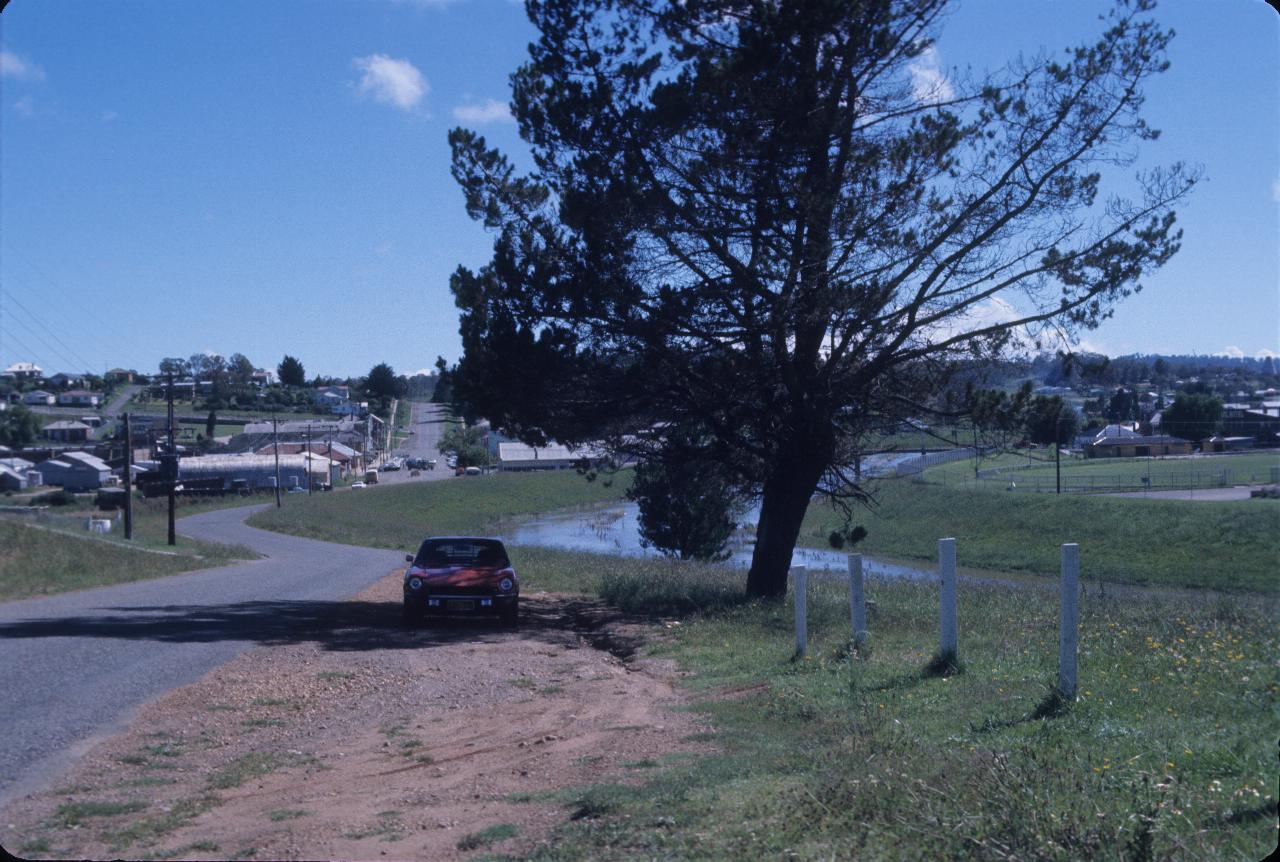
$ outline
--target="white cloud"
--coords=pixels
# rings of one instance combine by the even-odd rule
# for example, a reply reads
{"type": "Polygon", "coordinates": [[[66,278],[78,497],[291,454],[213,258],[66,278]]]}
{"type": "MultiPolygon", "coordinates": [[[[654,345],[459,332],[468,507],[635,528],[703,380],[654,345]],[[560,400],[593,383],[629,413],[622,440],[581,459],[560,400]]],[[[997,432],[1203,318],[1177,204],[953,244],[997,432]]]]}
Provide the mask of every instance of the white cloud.
{"type": "Polygon", "coordinates": [[[1255,358],[1260,360],[1268,358],[1277,359],[1275,358],[1280,358],[1280,353],[1265,348],[1255,352],[1255,358]]]}
{"type": "Polygon", "coordinates": [[[1117,354],[1111,348],[1101,342],[1090,339],[1078,339],[1071,349],[1076,352],[1095,354],[1109,356],[1117,354]]]}
{"type": "Polygon", "coordinates": [[[416,371],[410,372],[405,376],[412,377],[421,375],[424,376],[430,376],[437,373],[437,369],[433,368],[423,368],[416,371]]]}
{"type": "Polygon", "coordinates": [[[0,48],[0,77],[9,77],[19,80],[44,81],[45,74],[42,68],[12,52],[0,48]]]}
{"type": "Polygon", "coordinates": [[[913,61],[907,66],[911,78],[913,97],[922,104],[933,104],[950,100],[955,97],[955,92],[941,68],[937,51],[932,46],[927,48],[913,61]]]}
{"type": "Polygon", "coordinates": [[[1237,346],[1233,345],[1228,345],[1221,351],[1212,355],[1216,356],[1240,359],[1244,357],[1245,355],[1243,350],[1237,346]]]}
{"type": "Polygon", "coordinates": [[[1274,202],[1280,203],[1280,179],[1277,179],[1272,182],[1271,189],[1272,198],[1274,202]]]}
{"type": "Polygon", "coordinates": [[[481,104],[466,104],[455,107],[452,111],[454,118],[462,122],[477,125],[498,122],[513,122],[508,106],[494,99],[487,99],[481,104]]]}
{"type": "Polygon", "coordinates": [[[15,110],[22,116],[26,117],[30,117],[34,114],[35,110],[34,100],[29,96],[24,96],[15,101],[14,106],[15,110]]]}
{"type": "Polygon", "coordinates": [[[430,89],[421,72],[407,60],[395,59],[379,53],[364,57],[354,58],[353,65],[362,72],[357,88],[361,94],[372,97],[375,101],[408,111],[419,105],[430,89]]]}

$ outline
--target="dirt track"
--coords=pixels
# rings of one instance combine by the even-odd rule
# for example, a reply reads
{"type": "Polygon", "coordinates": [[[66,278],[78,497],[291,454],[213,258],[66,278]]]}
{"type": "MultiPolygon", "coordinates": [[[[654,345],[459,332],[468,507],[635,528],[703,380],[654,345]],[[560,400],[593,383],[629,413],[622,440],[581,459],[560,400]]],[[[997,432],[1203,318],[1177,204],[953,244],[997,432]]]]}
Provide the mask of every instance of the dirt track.
{"type": "MultiPolygon", "coordinates": [[[[683,702],[672,667],[632,655],[645,627],[628,623],[597,604],[576,598],[543,594],[526,597],[526,622],[515,632],[469,623],[409,631],[386,625],[384,646],[354,650],[308,641],[253,649],[194,683],[147,704],[127,731],[95,746],[56,789],[19,800],[0,812],[0,844],[27,857],[84,858],[456,858],[491,849],[521,855],[546,840],[551,830],[574,814],[572,796],[553,791],[603,781],[636,782],[665,760],[706,748],[688,737],[703,730],[695,716],[670,708],[683,702]],[[464,837],[505,824],[488,834],[509,836],[489,843],[464,837]]],[[[392,574],[355,598],[353,608],[386,602],[388,621],[395,619],[399,580],[392,574]]]]}

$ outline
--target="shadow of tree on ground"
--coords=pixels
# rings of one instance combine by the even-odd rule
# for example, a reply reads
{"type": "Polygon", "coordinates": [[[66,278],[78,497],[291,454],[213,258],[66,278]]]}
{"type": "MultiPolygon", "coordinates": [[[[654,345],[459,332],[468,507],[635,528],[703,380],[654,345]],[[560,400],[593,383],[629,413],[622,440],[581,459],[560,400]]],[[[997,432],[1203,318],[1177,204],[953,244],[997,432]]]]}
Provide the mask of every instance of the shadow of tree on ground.
{"type": "Polygon", "coordinates": [[[625,659],[639,646],[611,631],[610,623],[626,621],[622,614],[597,601],[564,597],[522,598],[520,628],[511,630],[492,618],[430,618],[410,628],[403,624],[399,602],[287,600],[253,601],[208,605],[169,605],[130,607],[104,607],[101,614],[25,620],[0,625],[0,639],[81,638],[109,638],[177,643],[244,641],[266,646],[313,643],[332,651],[357,651],[390,649],[421,649],[449,643],[530,638],[563,645],[584,639],[625,659]]]}

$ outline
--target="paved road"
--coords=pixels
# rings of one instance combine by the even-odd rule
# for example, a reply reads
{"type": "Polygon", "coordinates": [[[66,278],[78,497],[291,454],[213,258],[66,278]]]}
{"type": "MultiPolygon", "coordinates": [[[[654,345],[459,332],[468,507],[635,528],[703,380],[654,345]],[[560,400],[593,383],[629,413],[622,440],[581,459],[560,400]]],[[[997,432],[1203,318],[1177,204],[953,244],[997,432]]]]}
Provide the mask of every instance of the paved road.
{"type": "MultiPolygon", "coordinates": [[[[139,704],[191,681],[250,647],[286,640],[321,618],[333,619],[336,601],[359,591],[404,563],[401,553],[303,539],[251,528],[241,522],[255,506],[204,513],[178,522],[182,534],[213,541],[244,544],[265,555],[265,559],[147,581],[0,604],[0,789],[0,804],[49,784],[94,742],[125,727],[139,704]]],[[[342,648],[353,648],[349,637],[342,648]]]]}
{"type": "Polygon", "coordinates": [[[409,427],[411,434],[395,451],[396,456],[432,459],[437,459],[437,467],[433,470],[422,470],[419,477],[410,477],[410,470],[380,471],[379,478],[380,483],[395,483],[453,478],[453,472],[448,469],[438,448],[439,440],[447,426],[443,406],[434,404],[401,401],[400,410],[412,406],[413,413],[409,427]]]}
{"type": "Polygon", "coordinates": [[[143,388],[138,384],[128,384],[120,387],[113,396],[112,400],[104,406],[101,412],[104,417],[110,419],[117,418],[122,412],[125,405],[133,395],[143,388]]]}

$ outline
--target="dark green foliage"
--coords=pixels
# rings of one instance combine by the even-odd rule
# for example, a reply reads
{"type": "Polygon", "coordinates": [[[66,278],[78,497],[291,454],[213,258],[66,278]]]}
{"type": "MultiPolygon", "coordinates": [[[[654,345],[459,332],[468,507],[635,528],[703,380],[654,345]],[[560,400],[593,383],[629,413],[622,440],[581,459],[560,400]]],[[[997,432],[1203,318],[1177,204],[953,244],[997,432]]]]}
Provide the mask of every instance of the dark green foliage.
{"type": "Polygon", "coordinates": [[[402,380],[396,376],[394,371],[389,364],[382,362],[373,367],[364,381],[363,389],[371,400],[388,400],[398,397],[403,394],[404,385],[402,380]]]}
{"type": "Polygon", "coordinates": [[[233,353],[227,363],[227,373],[231,384],[238,386],[245,386],[250,385],[255,368],[252,362],[243,353],[233,353]]]}
{"type": "Polygon", "coordinates": [[[1060,396],[1035,396],[1027,406],[1025,424],[1027,435],[1031,442],[1039,444],[1056,443],[1063,446],[1074,439],[1079,424],[1077,415],[1064,401],[1060,396]]]}
{"type": "Polygon", "coordinates": [[[828,544],[833,548],[838,550],[844,548],[847,543],[851,548],[867,536],[867,529],[861,525],[853,526],[846,524],[839,528],[831,530],[828,536],[828,544]]]}
{"type": "Polygon", "coordinates": [[[438,447],[441,454],[452,451],[456,455],[458,467],[485,466],[489,464],[489,455],[484,440],[484,433],[480,428],[456,425],[449,428],[441,437],[438,447]]]}
{"type": "Polygon", "coordinates": [[[671,448],[658,458],[638,465],[627,498],[639,505],[639,527],[642,541],[665,554],[684,560],[719,561],[727,558],[726,544],[736,529],[736,513],[743,507],[740,493],[728,482],[712,462],[697,457],[697,453],[684,448],[671,448]]]}
{"type": "Polygon", "coordinates": [[[161,360],[159,364],[159,371],[161,375],[173,375],[175,378],[187,376],[191,370],[187,360],[177,357],[168,357],[161,360]]]}
{"type": "Polygon", "coordinates": [[[277,374],[280,383],[285,386],[301,387],[306,385],[305,368],[299,359],[286,354],[277,367],[277,374]]]}
{"type": "Polygon", "coordinates": [[[1138,397],[1136,391],[1130,389],[1120,388],[1113,393],[1105,411],[1106,417],[1110,422],[1121,422],[1136,419],[1138,410],[1138,397]]]}
{"type": "Polygon", "coordinates": [[[1220,430],[1223,402],[1214,396],[1203,394],[1187,394],[1178,396],[1170,406],[1162,412],[1161,432],[1180,438],[1198,441],[1214,435],[1220,430]]]}
{"type": "Polygon", "coordinates": [[[38,417],[23,404],[15,403],[8,406],[0,415],[0,444],[15,449],[23,448],[34,442],[39,434],[41,425],[38,417]]]}

